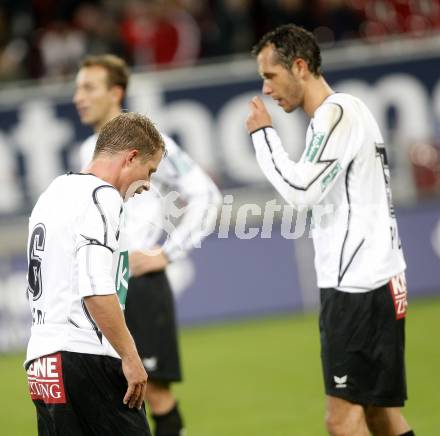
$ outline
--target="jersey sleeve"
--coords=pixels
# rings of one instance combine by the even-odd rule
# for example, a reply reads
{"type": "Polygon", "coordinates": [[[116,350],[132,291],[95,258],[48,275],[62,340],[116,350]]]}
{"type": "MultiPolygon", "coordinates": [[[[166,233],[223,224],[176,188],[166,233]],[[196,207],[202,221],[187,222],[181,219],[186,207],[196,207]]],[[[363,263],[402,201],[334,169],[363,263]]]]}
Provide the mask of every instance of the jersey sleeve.
{"type": "Polygon", "coordinates": [[[324,103],[316,112],[311,124],[311,137],[300,160],[296,162],[292,161],[286,152],[276,131],[271,127],[266,127],[253,132],[251,136],[256,152],[257,161],[263,172],[284,199],[294,207],[300,210],[309,208],[321,202],[326,195],[330,192],[335,183],[357,154],[363,135],[362,128],[354,117],[350,117],[341,105],[333,103],[324,103]]]}
{"type": "Polygon", "coordinates": [[[122,200],[118,192],[111,185],[101,185],[94,189],[84,215],[81,220],[76,233],[76,248],[78,267],[78,273],[79,293],[82,297],[94,295],[104,295],[116,293],[113,266],[114,257],[113,253],[119,249],[118,243],[120,222],[122,211],[122,200]]]}
{"type": "Polygon", "coordinates": [[[191,248],[199,247],[201,242],[214,228],[217,216],[218,208],[221,202],[221,195],[216,185],[206,173],[180,148],[175,143],[171,138],[166,137],[166,145],[168,154],[161,164],[163,168],[163,173],[166,178],[164,182],[167,186],[169,191],[175,191],[178,195],[179,200],[185,204],[183,213],[178,223],[170,235],[163,247],[164,252],[171,261],[184,257],[191,248]]]}

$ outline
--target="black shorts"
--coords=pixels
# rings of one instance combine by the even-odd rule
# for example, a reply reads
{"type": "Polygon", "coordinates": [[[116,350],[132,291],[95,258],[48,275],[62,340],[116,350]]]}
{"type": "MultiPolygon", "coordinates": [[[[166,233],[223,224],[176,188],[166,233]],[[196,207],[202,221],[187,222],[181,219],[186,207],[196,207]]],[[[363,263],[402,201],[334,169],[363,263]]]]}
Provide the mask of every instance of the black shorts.
{"type": "Polygon", "coordinates": [[[27,368],[29,389],[31,397],[36,407],[38,428],[38,436],[45,436],[151,436],[144,407],[140,410],[123,405],[123,398],[127,389],[127,383],[122,371],[121,360],[112,357],[62,351],[57,353],[34,360],[27,368]]]}
{"type": "Polygon", "coordinates": [[[391,286],[387,285],[366,293],[349,293],[330,288],[321,290],[320,332],[321,344],[321,356],[326,394],[365,406],[370,405],[381,407],[402,407],[407,398],[404,356],[405,338],[406,291],[404,297],[404,313],[398,311],[397,302],[393,299],[391,286]]]}
{"type": "Polygon", "coordinates": [[[125,308],[125,316],[127,325],[133,337],[150,380],[166,383],[181,381],[182,377],[179,353],[174,298],[165,270],[139,276],[130,278],[125,308]]]}

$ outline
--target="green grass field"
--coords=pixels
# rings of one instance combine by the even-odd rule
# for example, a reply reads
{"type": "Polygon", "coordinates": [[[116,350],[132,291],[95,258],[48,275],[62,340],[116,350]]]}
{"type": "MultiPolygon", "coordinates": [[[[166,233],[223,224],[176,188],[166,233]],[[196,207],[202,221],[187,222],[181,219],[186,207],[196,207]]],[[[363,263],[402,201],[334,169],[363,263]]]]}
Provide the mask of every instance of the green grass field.
{"type": "MultiPolygon", "coordinates": [[[[186,381],[176,389],[186,419],[188,436],[252,436],[257,435],[280,436],[305,436],[324,435],[323,422],[324,401],[320,366],[317,321],[315,314],[249,320],[225,325],[184,329],[181,336],[181,343],[186,381]]],[[[410,397],[404,412],[418,435],[433,436],[440,434],[440,378],[438,374],[440,366],[439,325],[440,299],[429,299],[412,302],[407,320],[407,372],[410,397]]],[[[26,389],[25,375],[22,367],[23,355],[0,356],[0,382],[2,394],[0,398],[0,434],[6,436],[24,436],[36,434],[34,410],[26,389]]]]}

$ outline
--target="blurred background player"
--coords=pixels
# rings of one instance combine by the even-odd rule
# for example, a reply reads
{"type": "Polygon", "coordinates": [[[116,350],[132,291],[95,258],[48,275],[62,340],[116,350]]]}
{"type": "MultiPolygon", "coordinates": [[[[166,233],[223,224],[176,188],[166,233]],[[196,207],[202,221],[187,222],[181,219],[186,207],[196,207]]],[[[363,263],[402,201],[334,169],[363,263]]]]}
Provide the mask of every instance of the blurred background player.
{"type": "MultiPolygon", "coordinates": [[[[181,381],[182,377],[179,353],[173,296],[165,270],[168,264],[185,256],[187,251],[198,244],[206,234],[206,230],[214,225],[221,196],[214,183],[188,155],[181,150],[171,138],[163,135],[167,153],[154,180],[155,193],[145,193],[129,201],[127,205],[127,223],[130,257],[130,273],[129,290],[125,310],[126,320],[149,375],[146,397],[156,426],[155,435],[179,435],[183,427],[183,421],[175,398],[170,388],[170,383],[181,381]],[[178,193],[178,200],[186,205],[183,215],[176,226],[166,220],[166,201],[161,201],[161,196],[173,192],[178,193]],[[160,249],[158,245],[164,231],[168,232],[166,242],[160,249]]],[[[82,63],[77,75],[74,101],[82,122],[95,130],[95,134],[86,140],[80,148],[80,158],[83,168],[90,160],[95,146],[97,134],[104,123],[120,113],[130,74],[124,61],[112,55],[87,57],[82,63]]]]}
{"type": "Polygon", "coordinates": [[[40,197],[32,212],[29,223],[28,258],[29,262],[27,295],[32,314],[32,329],[27,351],[26,364],[30,393],[36,407],[39,435],[100,435],[105,434],[142,436],[150,434],[143,404],[146,389],[147,375],[125,322],[120,306],[126,294],[126,281],[118,265],[128,264],[128,255],[123,246],[123,199],[132,185],[136,184],[140,190],[148,189],[150,176],[156,170],[164,152],[164,143],[160,134],[146,117],[132,113],[125,113],[111,120],[101,131],[92,160],[83,173],[58,176],[40,197]]]}
{"type": "Polygon", "coordinates": [[[322,361],[327,402],[327,428],[330,435],[368,436],[369,430],[375,435],[414,435],[400,411],[407,397],[404,357],[404,334],[406,310],[406,295],[405,266],[391,195],[389,170],[382,136],[376,122],[367,107],[358,99],[350,95],[333,92],[322,75],[320,49],[312,33],[294,25],[284,25],[266,34],[254,48],[260,75],[263,80],[263,93],[275,100],[284,111],[289,113],[300,107],[311,119],[307,132],[305,152],[297,163],[290,160],[272,123],[271,117],[260,97],[251,100],[247,127],[255,147],[258,162],[265,175],[287,202],[298,209],[312,208],[314,221],[313,236],[318,285],[321,290],[320,328],[322,361]]]}

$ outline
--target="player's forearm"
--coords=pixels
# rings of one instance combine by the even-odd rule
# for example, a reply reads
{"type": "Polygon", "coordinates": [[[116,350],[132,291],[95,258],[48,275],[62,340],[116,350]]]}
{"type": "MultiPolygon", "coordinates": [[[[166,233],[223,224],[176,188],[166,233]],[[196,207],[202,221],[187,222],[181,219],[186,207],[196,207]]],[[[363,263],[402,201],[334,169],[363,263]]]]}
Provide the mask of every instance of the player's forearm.
{"type": "Polygon", "coordinates": [[[273,128],[269,127],[256,131],[251,135],[256,153],[257,161],[261,169],[269,181],[286,201],[298,210],[307,209],[319,203],[322,197],[324,191],[322,181],[326,177],[330,164],[317,165],[306,162],[295,162],[291,160],[282,145],[281,141],[276,132],[273,128]]]}
{"type": "Polygon", "coordinates": [[[156,271],[160,271],[165,269],[169,262],[168,259],[159,246],[154,246],[146,252],[137,250],[130,253],[129,259],[130,265],[129,269],[132,276],[137,277],[144,274],[156,271]]]}
{"type": "Polygon", "coordinates": [[[185,213],[179,224],[171,234],[170,237],[164,245],[163,250],[168,258],[173,261],[185,256],[188,252],[195,248],[199,248],[203,239],[209,235],[214,231],[218,213],[218,206],[221,196],[214,198],[213,202],[207,201],[210,199],[200,198],[198,202],[195,199],[191,204],[186,207],[185,213]]]}
{"type": "Polygon", "coordinates": [[[268,180],[285,200],[294,207],[297,207],[298,196],[290,181],[291,177],[289,173],[289,182],[279,167],[275,164],[274,153],[278,154],[278,161],[282,160],[281,154],[285,154],[284,159],[288,159],[287,155],[281,145],[280,141],[275,131],[270,127],[257,130],[251,134],[252,141],[255,149],[257,161],[262,171],[268,180]],[[269,138],[270,133],[275,136],[275,140],[269,138]]]}
{"type": "Polygon", "coordinates": [[[133,355],[137,356],[137,351],[134,342],[125,322],[116,293],[109,295],[92,296],[84,298],[86,306],[97,325],[100,330],[122,359],[133,355]]]}
{"type": "Polygon", "coordinates": [[[192,249],[200,246],[202,240],[214,231],[218,213],[222,200],[222,195],[213,181],[201,169],[194,165],[193,169],[183,177],[179,178],[178,182],[174,187],[186,204],[183,215],[178,224],[163,247],[164,252],[170,261],[173,261],[183,257],[192,249]]]}

